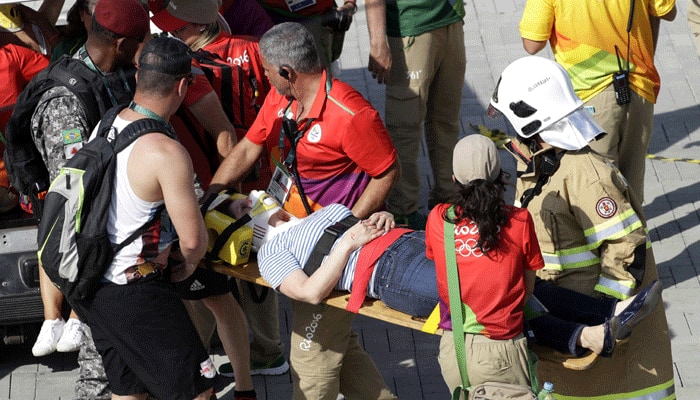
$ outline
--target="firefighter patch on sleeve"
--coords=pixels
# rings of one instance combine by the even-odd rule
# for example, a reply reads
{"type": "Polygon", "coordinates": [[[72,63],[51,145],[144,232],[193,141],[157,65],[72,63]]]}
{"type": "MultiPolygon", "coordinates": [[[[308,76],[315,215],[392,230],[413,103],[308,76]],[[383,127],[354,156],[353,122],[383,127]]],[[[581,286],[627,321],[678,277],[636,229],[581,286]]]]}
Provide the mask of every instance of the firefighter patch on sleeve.
{"type": "Polygon", "coordinates": [[[609,218],[616,214],[617,208],[617,204],[612,198],[608,197],[604,197],[599,199],[596,205],[596,210],[599,216],[603,218],[609,218]]]}

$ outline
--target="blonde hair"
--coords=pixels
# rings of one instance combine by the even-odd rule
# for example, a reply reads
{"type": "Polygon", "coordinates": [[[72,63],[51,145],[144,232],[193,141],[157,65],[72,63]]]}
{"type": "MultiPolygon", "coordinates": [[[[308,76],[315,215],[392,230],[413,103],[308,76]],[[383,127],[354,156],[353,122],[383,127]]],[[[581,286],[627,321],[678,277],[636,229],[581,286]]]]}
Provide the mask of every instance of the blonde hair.
{"type": "Polygon", "coordinates": [[[199,37],[194,41],[190,47],[191,51],[197,51],[201,49],[214,40],[219,35],[222,30],[218,20],[217,20],[212,23],[205,26],[204,31],[200,33],[199,37]]]}

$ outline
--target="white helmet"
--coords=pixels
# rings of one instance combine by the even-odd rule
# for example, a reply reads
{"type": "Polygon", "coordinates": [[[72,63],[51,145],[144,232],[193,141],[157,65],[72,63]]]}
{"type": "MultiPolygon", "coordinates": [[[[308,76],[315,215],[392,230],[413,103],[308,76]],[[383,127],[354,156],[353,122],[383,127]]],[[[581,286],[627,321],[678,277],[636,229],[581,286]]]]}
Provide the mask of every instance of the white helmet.
{"type": "Polygon", "coordinates": [[[582,100],[576,95],[568,75],[564,69],[557,63],[545,58],[534,56],[527,56],[512,62],[502,73],[492,97],[490,111],[494,108],[505,116],[521,137],[528,138],[540,132],[583,106],[582,100]]]}
{"type": "Polygon", "coordinates": [[[246,225],[253,229],[252,247],[254,251],[259,251],[260,247],[278,234],[285,231],[301,222],[301,220],[290,215],[290,221],[278,226],[271,226],[269,223],[270,217],[282,210],[277,201],[264,191],[260,191],[252,190],[248,197],[251,208],[249,212],[251,219],[246,225]]]}

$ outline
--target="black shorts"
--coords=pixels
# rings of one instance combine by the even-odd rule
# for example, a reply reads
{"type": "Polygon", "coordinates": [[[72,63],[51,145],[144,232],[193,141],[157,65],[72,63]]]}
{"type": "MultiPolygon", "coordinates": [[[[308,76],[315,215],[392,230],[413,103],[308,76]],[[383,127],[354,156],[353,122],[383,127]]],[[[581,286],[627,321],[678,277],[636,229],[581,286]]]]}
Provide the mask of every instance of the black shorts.
{"type": "Polygon", "coordinates": [[[91,329],[96,347],[101,355],[111,391],[118,395],[140,394],[148,392],[158,399],[190,400],[215,385],[215,379],[204,378],[200,371],[200,364],[210,359],[181,300],[174,290],[172,284],[158,273],[126,285],[107,284],[99,289],[91,301],[77,301],[76,307],[91,329]]]}
{"type": "Polygon", "coordinates": [[[212,296],[225,294],[230,291],[229,280],[228,276],[219,273],[213,270],[199,267],[195,269],[194,273],[189,277],[183,281],[174,283],[177,292],[181,299],[190,300],[200,300],[212,296]]]}

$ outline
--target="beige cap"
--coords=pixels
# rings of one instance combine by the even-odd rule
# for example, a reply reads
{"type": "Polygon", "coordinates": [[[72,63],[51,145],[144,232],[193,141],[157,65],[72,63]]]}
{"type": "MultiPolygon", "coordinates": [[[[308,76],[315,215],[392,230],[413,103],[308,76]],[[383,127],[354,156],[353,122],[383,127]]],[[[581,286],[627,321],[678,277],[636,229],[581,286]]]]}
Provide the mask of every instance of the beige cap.
{"type": "Polygon", "coordinates": [[[462,184],[466,184],[473,180],[482,179],[492,182],[497,179],[501,171],[500,158],[496,147],[492,140],[487,137],[480,134],[471,134],[461,139],[456,145],[453,152],[453,173],[457,181],[462,184]]]}

